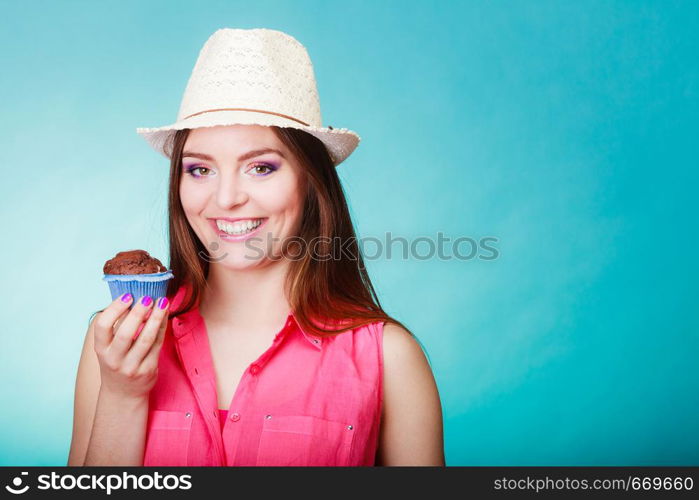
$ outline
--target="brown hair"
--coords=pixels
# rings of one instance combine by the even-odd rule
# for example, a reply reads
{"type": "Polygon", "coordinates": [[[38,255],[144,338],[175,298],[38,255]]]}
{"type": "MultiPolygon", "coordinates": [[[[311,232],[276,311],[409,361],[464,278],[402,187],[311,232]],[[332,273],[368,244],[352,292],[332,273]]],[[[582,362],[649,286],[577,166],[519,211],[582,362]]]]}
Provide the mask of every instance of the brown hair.
{"type": "MultiPolygon", "coordinates": [[[[331,255],[330,242],[344,242],[342,246],[353,258],[317,259],[309,251],[302,251],[297,259],[291,259],[286,282],[287,296],[297,322],[306,331],[320,336],[344,331],[378,321],[383,321],[401,326],[416,338],[405,325],[388,315],[382,307],[363,263],[345,196],[335,167],[324,144],[314,136],[298,129],[270,126],[277,137],[293,154],[301,168],[302,182],[305,192],[299,232],[294,241],[300,245],[316,239],[325,255],[331,255]]],[[[208,251],[193,231],[185,216],[179,195],[179,189],[182,173],[182,151],[191,129],[176,131],[172,141],[168,205],[169,215],[170,256],[169,266],[175,277],[169,281],[167,295],[172,297],[184,283],[189,283],[192,292],[170,316],[175,317],[192,309],[208,285],[206,280],[209,266],[208,251]]]]}

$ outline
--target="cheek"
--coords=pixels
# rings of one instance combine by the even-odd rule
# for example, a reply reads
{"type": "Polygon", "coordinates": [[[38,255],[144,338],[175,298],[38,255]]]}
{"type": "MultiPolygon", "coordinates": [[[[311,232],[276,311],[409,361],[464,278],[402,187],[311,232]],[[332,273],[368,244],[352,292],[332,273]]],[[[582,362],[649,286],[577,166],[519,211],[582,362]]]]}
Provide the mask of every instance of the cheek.
{"type": "Polygon", "coordinates": [[[297,212],[300,208],[299,194],[295,186],[284,186],[283,188],[261,193],[257,200],[264,211],[271,215],[286,215],[297,212]]]}
{"type": "Polygon", "coordinates": [[[203,189],[196,189],[196,186],[193,186],[183,183],[180,188],[180,200],[185,214],[190,215],[194,215],[199,212],[204,208],[208,194],[203,189]]]}

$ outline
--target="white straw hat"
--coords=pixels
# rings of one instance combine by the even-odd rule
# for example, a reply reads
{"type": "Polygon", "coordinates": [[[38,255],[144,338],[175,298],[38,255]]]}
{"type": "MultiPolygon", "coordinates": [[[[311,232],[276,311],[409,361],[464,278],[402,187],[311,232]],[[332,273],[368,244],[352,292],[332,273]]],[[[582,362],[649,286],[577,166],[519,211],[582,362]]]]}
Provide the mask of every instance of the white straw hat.
{"type": "Polygon", "coordinates": [[[292,36],[280,31],[268,29],[240,29],[222,28],[213,33],[205,43],[200,52],[186,87],[175,123],[157,128],[136,128],[137,133],[144,137],[153,148],[167,158],[171,157],[175,132],[180,129],[240,124],[275,125],[303,130],[316,137],[324,143],[335,166],[347,158],[359,144],[360,136],[354,132],[344,128],[322,127],[319,99],[313,67],[306,48],[292,36]]]}

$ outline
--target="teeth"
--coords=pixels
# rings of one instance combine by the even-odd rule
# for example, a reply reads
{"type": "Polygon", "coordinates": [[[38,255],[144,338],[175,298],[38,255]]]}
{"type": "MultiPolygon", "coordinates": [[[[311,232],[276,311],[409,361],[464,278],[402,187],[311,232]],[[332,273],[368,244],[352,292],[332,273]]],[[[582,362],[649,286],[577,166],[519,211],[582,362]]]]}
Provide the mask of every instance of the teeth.
{"type": "Polygon", "coordinates": [[[217,225],[220,230],[233,235],[238,235],[246,233],[251,231],[257,227],[262,223],[262,219],[249,219],[251,220],[239,221],[232,223],[227,222],[220,220],[216,221],[217,225]]]}

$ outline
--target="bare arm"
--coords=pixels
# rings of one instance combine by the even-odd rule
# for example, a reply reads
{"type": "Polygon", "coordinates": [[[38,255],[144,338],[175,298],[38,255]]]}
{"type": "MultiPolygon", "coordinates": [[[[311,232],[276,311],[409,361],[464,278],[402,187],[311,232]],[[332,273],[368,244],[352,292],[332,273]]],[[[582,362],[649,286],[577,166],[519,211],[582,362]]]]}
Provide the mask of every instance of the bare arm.
{"type": "Polygon", "coordinates": [[[78,368],[75,387],[73,433],[67,466],[100,465],[141,465],[145,438],[145,431],[148,408],[148,399],[136,399],[111,396],[109,392],[101,392],[100,369],[94,346],[94,324],[101,312],[91,322],[87,332],[78,368]]]}
{"type": "Polygon", "coordinates": [[[387,323],[384,327],[383,338],[384,364],[384,400],[377,458],[377,465],[392,466],[404,465],[411,466],[445,466],[443,439],[443,428],[441,404],[435,380],[428,362],[418,342],[404,329],[396,325],[387,323]]]}
{"type": "Polygon", "coordinates": [[[146,426],[148,414],[148,398],[138,399],[128,399],[106,393],[100,393],[97,403],[95,418],[84,465],[89,466],[104,466],[111,465],[134,466],[142,466],[146,435],[146,426]]]}
{"type": "Polygon", "coordinates": [[[94,349],[94,318],[90,323],[84,342],[76,377],[72,437],[67,466],[80,466],[84,465],[85,456],[92,428],[100,386],[100,375],[98,361],[94,349]]]}
{"type": "Polygon", "coordinates": [[[68,465],[82,465],[97,466],[108,465],[139,466],[143,464],[148,413],[148,394],[157,379],[157,360],[167,322],[167,311],[157,310],[152,314],[150,308],[137,303],[129,313],[128,303],[119,303],[117,299],[91,322],[86,337],[76,379],[73,433],[68,465]]]}

